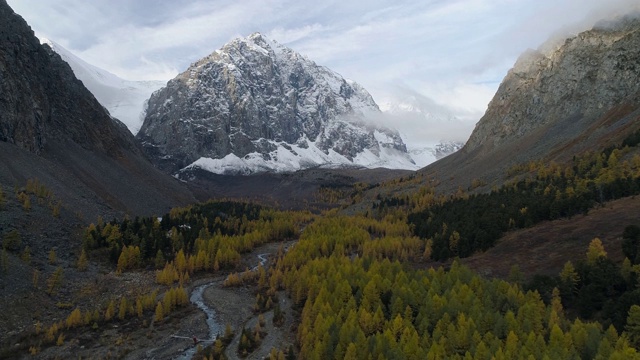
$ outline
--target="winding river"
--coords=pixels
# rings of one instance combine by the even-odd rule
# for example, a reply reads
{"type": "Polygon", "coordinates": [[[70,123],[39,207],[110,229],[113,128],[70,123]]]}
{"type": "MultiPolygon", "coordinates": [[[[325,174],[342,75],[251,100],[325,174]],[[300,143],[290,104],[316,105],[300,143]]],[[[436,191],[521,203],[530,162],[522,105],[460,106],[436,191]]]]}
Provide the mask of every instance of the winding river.
{"type": "MultiPolygon", "coordinates": [[[[217,338],[224,330],[223,326],[219,322],[217,315],[214,309],[210,307],[204,302],[203,295],[204,292],[208,287],[216,284],[216,282],[210,282],[199,286],[191,293],[190,301],[194,304],[206,314],[206,321],[209,331],[207,339],[205,344],[202,344],[205,346],[210,344],[210,342],[215,341],[217,338]]],[[[197,346],[191,346],[177,359],[184,360],[191,360],[197,350],[197,346]]]]}
{"type": "Polygon", "coordinates": [[[259,260],[259,265],[254,266],[251,270],[252,271],[257,271],[259,266],[261,265],[264,267],[268,259],[267,260],[268,253],[264,253],[262,254],[258,254],[257,256],[259,260]]]}
{"type": "MultiPolygon", "coordinates": [[[[220,323],[215,310],[206,304],[203,297],[204,292],[208,287],[216,285],[219,281],[211,281],[195,288],[191,294],[190,301],[194,304],[206,314],[206,321],[209,331],[208,336],[203,346],[206,346],[217,339],[224,331],[224,326],[220,323]]],[[[179,357],[176,359],[183,360],[191,360],[197,350],[197,346],[191,346],[179,357]]],[[[257,256],[259,260],[259,264],[263,266],[267,263],[269,253],[258,254],[257,256]]],[[[258,267],[257,265],[250,270],[253,271],[257,271],[258,267]]]]}

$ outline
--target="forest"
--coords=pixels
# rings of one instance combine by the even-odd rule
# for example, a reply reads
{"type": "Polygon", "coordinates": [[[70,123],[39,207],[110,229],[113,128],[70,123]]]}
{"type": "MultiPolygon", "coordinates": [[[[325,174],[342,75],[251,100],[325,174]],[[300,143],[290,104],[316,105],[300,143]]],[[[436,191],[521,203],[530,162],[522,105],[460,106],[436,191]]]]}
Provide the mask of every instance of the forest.
{"type": "MultiPolygon", "coordinates": [[[[413,194],[386,198],[379,196],[366,214],[345,214],[342,207],[315,213],[308,211],[282,211],[262,205],[230,200],[212,201],[174,209],[165,215],[96,221],[84,230],[80,255],[76,263],[77,271],[85,271],[89,261],[97,262],[119,274],[154,272],[156,290],[115,298],[94,308],[69,307],[68,318],[49,324],[37,324],[30,351],[35,354],[43,347],[64,343],[65,337],[80,333],[76,329],[95,329],[134,318],[139,327],[161,322],[189,304],[186,290],[193,279],[228,274],[223,286],[250,288],[256,298],[254,312],[275,311],[274,322],[279,321],[278,293],[285,291],[295,305],[295,347],[273,350],[270,358],[342,359],[640,359],[640,227],[633,223],[620,231],[625,259],[621,264],[610,260],[600,240],[595,237],[577,263],[568,262],[557,276],[533,276],[525,282],[483,277],[454,260],[434,268],[432,261],[466,257],[493,246],[504,232],[582,213],[609,200],[636,195],[640,190],[640,134],[635,134],[618,146],[576,157],[568,165],[534,162],[511,168],[512,182],[486,193],[472,193],[473,189],[486,185],[476,180],[467,190],[451,195],[438,194],[427,184],[413,194]],[[296,241],[292,247],[278,251],[268,268],[258,267],[257,271],[242,271],[242,255],[263,244],[296,241]]],[[[243,335],[237,353],[244,357],[257,347],[264,334],[258,329],[228,329],[224,337],[199,353],[206,359],[222,359],[231,333],[239,330],[243,335]]],[[[54,217],[56,213],[56,200],[39,181],[30,181],[27,192],[16,192],[16,198],[28,212],[31,198],[47,199],[54,217]]],[[[3,252],[22,252],[25,263],[30,253],[21,247],[19,234],[9,233],[3,237],[3,252]]],[[[349,193],[356,203],[369,188],[360,184],[342,195],[322,188],[319,197],[338,199],[349,193]]],[[[46,291],[53,297],[63,286],[63,271],[60,267],[46,278],[46,291]]],[[[49,261],[54,265],[56,254],[52,250],[49,261]]],[[[8,200],[6,194],[1,194],[0,204],[8,200]]],[[[38,284],[38,273],[34,272],[34,284],[38,284]]]]}
{"type": "MultiPolygon", "coordinates": [[[[512,167],[509,172],[515,178],[509,183],[488,193],[469,194],[461,191],[451,198],[432,197],[425,207],[409,214],[408,220],[417,236],[429,240],[433,246],[431,257],[435,260],[442,260],[454,257],[467,257],[478,251],[488,250],[504,232],[514,229],[529,227],[544,221],[568,217],[587,212],[596,205],[640,193],[640,156],[638,149],[640,135],[637,131],[618,146],[608,148],[601,152],[590,152],[573,158],[570,164],[565,165],[553,163],[546,164],[539,161],[512,167]]],[[[375,207],[407,206],[416,209],[414,197],[381,199],[375,207]]],[[[423,193],[431,194],[427,188],[423,193]]]]}
{"type": "Polygon", "coordinates": [[[378,236],[367,222],[353,222],[346,218],[336,216],[319,219],[307,228],[296,246],[279,260],[274,274],[278,279],[278,285],[284,287],[295,302],[301,306],[301,318],[297,336],[301,358],[308,359],[484,359],[605,358],[622,359],[637,358],[638,336],[636,332],[640,307],[632,306],[626,313],[625,326],[619,330],[612,325],[604,327],[602,323],[569,319],[565,313],[560,290],[555,288],[546,304],[538,291],[525,291],[521,286],[501,280],[482,278],[456,262],[448,269],[415,270],[392,256],[381,260],[361,252],[367,241],[385,241],[386,237],[375,240],[365,239],[378,236]],[[331,231],[331,236],[345,241],[326,242],[321,236],[326,231],[331,231]]]}
{"type": "MultiPolygon", "coordinates": [[[[522,285],[501,280],[484,278],[454,261],[449,268],[417,269],[410,265],[422,262],[430,257],[428,243],[414,236],[406,219],[389,215],[382,219],[364,216],[345,216],[333,210],[320,216],[305,213],[281,212],[239,203],[209,203],[200,208],[177,209],[156,223],[162,237],[170,240],[159,248],[166,260],[164,268],[158,272],[158,282],[170,285],[194,274],[218,271],[215,263],[234,269],[234,262],[221,262],[226,248],[239,254],[262,241],[274,241],[288,237],[299,237],[298,241],[288,252],[280,251],[274,266],[253,276],[232,273],[228,279],[228,286],[256,285],[256,307],[262,309],[277,303],[276,292],[284,289],[299,309],[296,356],[305,359],[456,359],[542,359],[546,358],[581,359],[612,358],[626,359],[638,357],[635,349],[640,342],[640,303],[638,295],[638,228],[632,225],[625,230],[625,255],[634,259],[619,265],[608,260],[605,249],[595,239],[585,252],[585,259],[574,266],[569,262],[556,278],[536,278],[529,284],[522,285]],[[189,220],[192,227],[184,226],[189,220]]],[[[120,257],[135,243],[124,244],[131,236],[122,236],[120,257]]],[[[160,266],[149,251],[140,261],[160,266]]],[[[109,224],[91,226],[87,234],[97,234],[109,224]]],[[[245,348],[251,348],[254,334],[248,333],[245,348]]],[[[111,246],[105,239],[96,238],[95,243],[111,246]]],[[[275,360],[287,350],[282,349],[272,355],[275,360]]],[[[211,351],[210,358],[219,359],[218,352],[211,351]]],[[[118,226],[127,234],[122,222],[118,226]]]]}

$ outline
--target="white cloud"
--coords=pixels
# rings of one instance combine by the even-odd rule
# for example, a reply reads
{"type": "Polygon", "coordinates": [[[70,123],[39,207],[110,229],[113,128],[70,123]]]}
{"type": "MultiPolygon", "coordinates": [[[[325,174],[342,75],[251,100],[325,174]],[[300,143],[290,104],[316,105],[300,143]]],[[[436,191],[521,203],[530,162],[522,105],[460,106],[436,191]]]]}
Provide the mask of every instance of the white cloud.
{"type": "Polygon", "coordinates": [[[429,97],[440,104],[454,110],[462,119],[467,120],[475,118],[476,121],[485,111],[489,102],[494,95],[497,84],[477,84],[465,82],[459,82],[454,84],[447,83],[435,84],[425,84],[420,88],[425,96],[429,97]]]}
{"type": "Polygon", "coordinates": [[[638,1],[562,0],[558,1],[466,0],[397,1],[385,0],[351,1],[258,0],[234,1],[226,0],[213,2],[201,0],[167,2],[116,0],[60,0],[45,3],[35,0],[9,0],[10,4],[40,32],[90,61],[117,73],[132,69],[131,73],[147,78],[168,69],[182,70],[190,63],[218,48],[233,37],[259,31],[280,42],[288,44],[318,62],[341,71],[345,76],[361,82],[374,77],[386,81],[393,78],[418,78],[425,82],[450,78],[459,81],[460,73],[476,75],[487,72],[497,81],[504,73],[505,63],[512,64],[518,54],[528,47],[536,47],[558,28],[587,19],[592,23],[594,14],[606,15],[629,7],[638,1]],[[501,70],[497,80],[495,67],[501,70]],[[147,68],[150,75],[142,74],[147,68]]]}
{"type": "Polygon", "coordinates": [[[431,146],[441,141],[466,141],[474,128],[476,121],[480,118],[486,107],[487,98],[492,96],[493,92],[481,85],[470,86],[463,83],[453,88],[433,86],[423,86],[419,92],[412,87],[401,84],[388,84],[384,88],[373,88],[377,96],[376,100],[385,114],[379,121],[386,126],[398,129],[407,143],[414,147],[431,146]]]}
{"type": "Polygon", "coordinates": [[[564,35],[591,27],[598,19],[640,7],[637,0],[355,0],[242,0],[180,0],[160,2],[152,0],[60,0],[52,1],[30,0],[8,0],[9,4],[41,35],[52,39],[89,62],[129,79],[168,79],[237,36],[243,36],[259,31],[353,80],[370,90],[376,100],[385,96],[387,85],[402,83],[419,93],[454,109],[459,117],[473,122],[480,117],[497,86],[520,53],[529,48],[536,48],[551,36],[564,35]]]}
{"type": "Polygon", "coordinates": [[[292,43],[310,36],[321,32],[324,28],[321,24],[315,23],[316,24],[307,25],[297,28],[290,28],[286,29],[282,27],[277,27],[268,31],[265,35],[271,39],[277,39],[278,42],[285,45],[291,43],[292,43]]]}

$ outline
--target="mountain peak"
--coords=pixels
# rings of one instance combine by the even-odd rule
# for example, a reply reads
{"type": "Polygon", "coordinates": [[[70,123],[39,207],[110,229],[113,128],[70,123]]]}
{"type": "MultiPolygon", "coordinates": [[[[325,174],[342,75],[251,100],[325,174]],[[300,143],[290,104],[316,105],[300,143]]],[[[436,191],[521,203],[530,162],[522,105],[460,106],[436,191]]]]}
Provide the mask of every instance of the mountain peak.
{"type": "MultiPolygon", "coordinates": [[[[284,61],[294,61],[302,60],[317,65],[304,56],[258,32],[255,32],[245,37],[239,37],[235,38],[225,45],[219,50],[214,51],[213,56],[230,56],[234,59],[228,59],[227,61],[235,62],[237,57],[247,57],[262,56],[269,57],[273,59],[280,59],[284,61]]],[[[205,60],[210,59],[211,57],[202,59],[205,60]]]]}
{"type": "Polygon", "coordinates": [[[274,43],[276,42],[269,39],[259,32],[255,32],[245,37],[238,37],[232,40],[221,48],[224,50],[230,48],[236,48],[242,44],[250,46],[256,46],[266,51],[269,51],[274,43]]]}
{"type": "Polygon", "coordinates": [[[244,38],[236,38],[209,56],[195,63],[151,97],[146,119],[139,135],[152,158],[167,171],[174,172],[193,166],[205,167],[212,172],[232,172],[249,173],[257,171],[291,171],[318,166],[342,166],[415,168],[398,133],[372,124],[367,119],[368,114],[380,112],[371,95],[359,85],[281,45],[259,33],[254,33],[244,38]]]}
{"type": "Polygon", "coordinates": [[[263,41],[267,40],[266,36],[259,32],[255,32],[251,34],[246,38],[254,41],[263,41]]]}

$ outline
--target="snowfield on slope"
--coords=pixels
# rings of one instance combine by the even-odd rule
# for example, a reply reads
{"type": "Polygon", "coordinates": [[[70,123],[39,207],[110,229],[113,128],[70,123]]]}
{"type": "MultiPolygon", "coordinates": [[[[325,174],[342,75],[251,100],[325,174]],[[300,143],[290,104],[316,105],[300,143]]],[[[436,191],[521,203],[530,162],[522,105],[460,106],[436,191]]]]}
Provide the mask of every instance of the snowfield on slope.
{"type": "Polygon", "coordinates": [[[381,154],[377,156],[367,149],[352,160],[330,149],[326,153],[317,147],[315,143],[309,141],[306,148],[290,144],[271,142],[278,148],[266,156],[257,152],[249,154],[241,158],[231,153],[220,159],[201,157],[181,171],[197,168],[217,174],[234,175],[247,175],[265,172],[278,172],[282,173],[293,172],[304,169],[317,167],[330,168],[350,167],[361,168],[375,168],[382,167],[394,169],[415,170],[420,169],[406,154],[391,148],[383,148],[381,154]]]}

